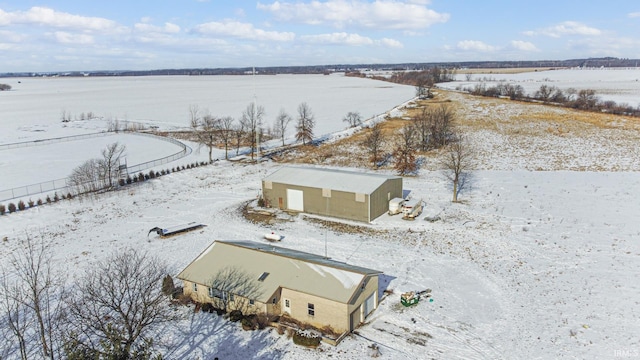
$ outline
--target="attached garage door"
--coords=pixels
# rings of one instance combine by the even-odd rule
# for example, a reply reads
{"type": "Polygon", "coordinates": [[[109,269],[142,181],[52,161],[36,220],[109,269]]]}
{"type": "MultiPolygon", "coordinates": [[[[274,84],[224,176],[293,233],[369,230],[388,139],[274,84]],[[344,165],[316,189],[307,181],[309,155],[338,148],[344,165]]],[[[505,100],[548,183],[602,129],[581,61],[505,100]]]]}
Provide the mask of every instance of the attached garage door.
{"type": "Polygon", "coordinates": [[[365,319],[375,308],[375,292],[369,296],[366,300],[364,304],[364,313],[365,319]]]}
{"type": "Polygon", "coordinates": [[[299,190],[297,190],[287,189],[287,208],[291,210],[300,211],[304,211],[303,200],[303,191],[299,190]]]}

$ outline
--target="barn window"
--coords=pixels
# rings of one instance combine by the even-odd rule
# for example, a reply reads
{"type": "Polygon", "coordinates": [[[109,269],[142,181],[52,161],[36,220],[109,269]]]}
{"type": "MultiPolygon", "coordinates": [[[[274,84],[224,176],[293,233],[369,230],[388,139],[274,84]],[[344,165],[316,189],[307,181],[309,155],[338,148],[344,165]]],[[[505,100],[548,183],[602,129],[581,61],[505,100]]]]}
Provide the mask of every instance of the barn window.
{"type": "Polygon", "coordinates": [[[361,193],[356,193],[355,196],[355,201],[358,202],[365,202],[365,194],[361,193]]]}
{"type": "Polygon", "coordinates": [[[322,196],[325,197],[330,198],[331,196],[331,189],[327,189],[323,188],[322,191],[322,196]]]}
{"type": "Polygon", "coordinates": [[[265,181],[264,184],[265,189],[271,189],[273,188],[272,181],[265,181]]]}
{"type": "Polygon", "coordinates": [[[315,315],[315,311],[314,304],[308,303],[308,315],[313,316],[315,315]]]}

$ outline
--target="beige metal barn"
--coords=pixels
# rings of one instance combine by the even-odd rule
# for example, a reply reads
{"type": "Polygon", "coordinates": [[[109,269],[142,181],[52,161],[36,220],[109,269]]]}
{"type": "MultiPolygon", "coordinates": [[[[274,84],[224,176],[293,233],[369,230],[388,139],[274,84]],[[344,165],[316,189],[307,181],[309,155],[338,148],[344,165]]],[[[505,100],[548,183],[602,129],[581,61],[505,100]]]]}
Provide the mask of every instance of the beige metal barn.
{"type": "Polygon", "coordinates": [[[361,172],[307,167],[283,167],[264,178],[262,182],[262,191],[266,206],[291,211],[303,212],[365,222],[369,222],[388,211],[389,200],[403,195],[402,177],[361,172]]]}

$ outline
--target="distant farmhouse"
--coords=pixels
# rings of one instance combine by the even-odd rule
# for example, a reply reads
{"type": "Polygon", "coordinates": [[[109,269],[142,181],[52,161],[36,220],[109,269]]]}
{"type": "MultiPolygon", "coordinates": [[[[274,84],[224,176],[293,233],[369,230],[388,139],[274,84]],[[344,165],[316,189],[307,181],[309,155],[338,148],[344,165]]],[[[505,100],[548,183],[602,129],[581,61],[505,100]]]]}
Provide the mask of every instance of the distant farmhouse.
{"type": "Polygon", "coordinates": [[[369,222],[388,211],[389,200],[403,196],[403,186],[401,177],[350,171],[300,167],[283,167],[263,179],[262,184],[262,191],[266,206],[287,210],[303,212],[365,222],[369,222]]]}
{"type": "Polygon", "coordinates": [[[177,276],[184,284],[184,293],[190,295],[195,302],[216,304],[225,299],[229,311],[243,304],[243,313],[266,313],[272,315],[288,314],[292,318],[320,329],[329,326],[337,333],[352,332],[378,306],[379,292],[378,288],[380,271],[346,264],[317,255],[250,241],[215,241],[177,276]],[[237,276],[218,276],[218,274],[242,274],[243,281],[239,281],[237,276]],[[242,293],[251,294],[244,297],[242,293]]]}

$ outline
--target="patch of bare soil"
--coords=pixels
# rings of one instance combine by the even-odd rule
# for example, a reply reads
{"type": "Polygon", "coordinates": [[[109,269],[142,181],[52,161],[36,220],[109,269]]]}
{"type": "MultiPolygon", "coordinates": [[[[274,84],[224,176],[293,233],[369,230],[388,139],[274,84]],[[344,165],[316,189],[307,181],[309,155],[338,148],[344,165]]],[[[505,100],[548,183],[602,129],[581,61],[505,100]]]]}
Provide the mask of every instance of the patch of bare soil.
{"type": "Polygon", "coordinates": [[[355,234],[370,235],[378,235],[388,232],[385,230],[374,229],[366,226],[361,226],[350,224],[345,223],[338,221],[334,221],[312,217],[307,216],[303,216],[303,219],[308,222],[317,224],[324,228],[326,228],[336,232],[343,233],[355,234]]]}

